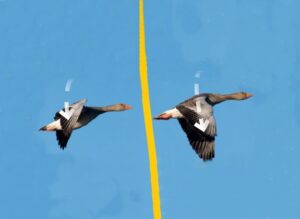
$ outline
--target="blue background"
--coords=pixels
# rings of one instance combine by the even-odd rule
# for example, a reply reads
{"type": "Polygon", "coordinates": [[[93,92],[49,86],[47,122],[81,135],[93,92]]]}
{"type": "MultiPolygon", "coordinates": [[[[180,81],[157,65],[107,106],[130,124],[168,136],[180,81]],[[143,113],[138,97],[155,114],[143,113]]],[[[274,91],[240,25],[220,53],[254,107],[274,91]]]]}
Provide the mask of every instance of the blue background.
{"type": "MultiPolygon", "coordinates": [[[[0,0],[0,110],[1,114],[0,133],[0,217],[12,219],[26,218],[37,219],[43,218],[84,219],[104,218],[115,219],[152,218],[152,208],[147,149],[142,112],[138,66],[138,1],[70,0],[57,1],[15,0],[0,0]],[[131,111],[103,115],[81,130],[74,132],[65,152],[58,148],[54,133],[43,133],[36,130],[53,119],[54,113],[62,107],[64,101],[73,102],[82,98],[88,98],[88,105],[99,106],[122,102],[134,105],[131,111]],[[63,90],[68,79],[74,80],[69,94],[63,90]]],[[[225,102],[215,107],[215,114],[218,126],[218,136],[216,142],[216,157],[213,162],[202,163],[192,150],[177,121],[154,121],[160,180],[162,212],[163,218],[177,219],[220,218],[252,219],[299,218],[300,170],[299,153],[300,109],[299,76],[300,3],[295,0],[232,0],[228,1],[214,0],[208,1],[154,0],[145,2],[145,15],[149,81],[153,114],[159,114],[192,95],[194,83],[199,83],[201,92],[229,93],[243,90],[254,94],[254,98],[240,102],[225,102]],[[194,76],[201,71],[200,78],[194,76]]]]}

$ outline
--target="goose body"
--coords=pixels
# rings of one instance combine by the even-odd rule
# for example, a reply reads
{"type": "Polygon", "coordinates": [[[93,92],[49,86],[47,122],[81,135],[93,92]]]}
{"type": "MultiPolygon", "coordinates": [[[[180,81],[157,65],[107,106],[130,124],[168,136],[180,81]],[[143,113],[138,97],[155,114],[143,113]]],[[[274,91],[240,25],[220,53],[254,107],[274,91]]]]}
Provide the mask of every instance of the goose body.
{"type": "Polygon", "coordinates": [[[81,128],[87,125],[99,115],[107,112],[122,111],[131,109],[132,107],[126,104],[118,104],[102,107],[94,107],[84,106],[87,101],[86,99],[82,99],[71,105],[69,111],[74,110],[69,119],[67,119],[58,112],[55,114],[54,121],[40,128],[40,131],[55,131],[56,133],[57,139],[59,146],[63,149],[66,147],[73,130],[81,128]]]}
{"type": "Polygon", "coordinates": [[[214,159],[215,154],[214,150],[215,144],[215,138],[217,134],[216,124],[213,112],[213,107],[217,104],[227,100],[242,100],[250,98],[252,95],[248,93],[242,92],[230,94],[224,95],[207,93],[196,95],[189,99],[184,101],[173,108],[164,112],[158,116],[153,119],[159,120],[178,119],[179,122],[183,130],[186,134],[190,144],[198,155],[201,158],[205,161],[214,159]],[[202,124],[202,126],[198,126],[202,124]]]}

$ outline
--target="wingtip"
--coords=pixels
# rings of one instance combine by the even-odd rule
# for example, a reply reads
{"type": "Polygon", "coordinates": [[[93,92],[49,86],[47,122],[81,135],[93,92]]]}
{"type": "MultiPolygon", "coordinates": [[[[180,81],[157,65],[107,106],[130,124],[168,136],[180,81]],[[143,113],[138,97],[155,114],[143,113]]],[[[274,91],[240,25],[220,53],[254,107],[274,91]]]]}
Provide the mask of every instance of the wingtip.
{"type": "Polygon", "coordinates": [[[61,150],[65,150],[65,149],[67,145],[65,144],[59,143],[59,146],[61,150]]]}

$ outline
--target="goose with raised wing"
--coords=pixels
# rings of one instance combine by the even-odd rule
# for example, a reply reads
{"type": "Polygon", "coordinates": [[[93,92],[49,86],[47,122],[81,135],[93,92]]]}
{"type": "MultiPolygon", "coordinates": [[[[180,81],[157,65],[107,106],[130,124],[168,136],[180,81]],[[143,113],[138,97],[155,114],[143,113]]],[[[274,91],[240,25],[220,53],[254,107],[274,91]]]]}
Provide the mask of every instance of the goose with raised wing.
{"type": "Polygon", "coordinates": [[[228,100],[244,100],[252,97],[252,94],[244,92],[237,92],[239,93],[225,94],[219,94],[205,93],[193,96],[193,97],[179,104],[175,107],[162,113],[153,119],[161,120],[178,119],[179,122],[183,130],[186,134],[190,144],[197,154],[201,158],[205,161],[214,159],[215,153],[214,149],[215,145],[215,138],[217,134],[216,128],[216,124],[215,119],[213,113],[213,108],[215,105],[228,100]]]}
{"type": "MultiPolygon", "coordinates": [[[[73,130],[81,128],[89,123],[98,116],[104,113],[109,112],[115,112],[128,110],[132,108],[130,105],[120,103],[113,105],[101,107],[96,107],[84,106],[87,101],[86,99],[82,99],[70,105],[69,110],[70,114],[70,118],[66,118],[59,112],[56,113],[53,122],[40,128],[40,131],[55,131],[57,139],[59,146],[63,149],[66,147],[73,130]]],[[[65,112],[65,108],[61,110],[65,112]]]]}

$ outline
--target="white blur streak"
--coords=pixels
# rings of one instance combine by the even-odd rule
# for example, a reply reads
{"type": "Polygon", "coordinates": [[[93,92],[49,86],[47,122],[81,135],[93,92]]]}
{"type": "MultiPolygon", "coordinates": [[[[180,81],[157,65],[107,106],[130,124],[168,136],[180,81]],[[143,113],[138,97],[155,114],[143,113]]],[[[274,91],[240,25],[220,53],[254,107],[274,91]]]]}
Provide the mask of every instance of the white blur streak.
{"type": "Polygon", "coordinates": [[[66,92],[70,92],[71,87],[73,80],[69,79],[66,84],[65,89],[66,92]]]}

